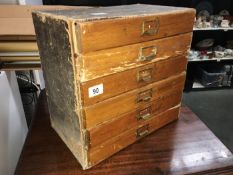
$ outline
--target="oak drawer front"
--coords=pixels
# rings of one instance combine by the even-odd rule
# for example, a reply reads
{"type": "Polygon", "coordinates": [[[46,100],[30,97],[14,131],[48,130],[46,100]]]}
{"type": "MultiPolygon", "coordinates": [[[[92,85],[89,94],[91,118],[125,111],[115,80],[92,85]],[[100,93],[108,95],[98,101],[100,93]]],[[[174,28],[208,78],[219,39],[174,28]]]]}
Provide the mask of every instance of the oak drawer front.
{"type": "Polygon", "coordinates": [[[115,119],[97,126],[97,127],[93,128],[88,131],[89,133],[90,145],[89,145],[91,148],[97,146],[110,139],[119,135],[125,131],[129,130],[134,127],[142,125],[157,115],[171,108],[180,104],[182,95],[182,91],[178,91],[168,96],[166,96],[158,100],[156,100],[145,106],[137,109],[136,110],[122,115],[115,119]]]}
{"type": "Polygon", "coordinates": [[[174,56],[182,55],[186,55],[189,48],[192,36],[192,32],[180,35],[146,42],[114,48],[92,52],[85,54],[80,56],[81,66],[82,71],[81,74],[81,82],[87,81],[92,79],[126,70],[132,68],[138,67],[151,62],[154,62],[174,56]]]}
{"type": "Polygon", "coordinates": [[[182,92],[184,85],[185,78],[185,74],[184,72],[180,74],[158,82],[150,84],[142,88],[131,91],[115,97],[87,107],[84,107],[83,111],[85,118],[85,124],[88,129],[96,126],[97,125],[102,123],[113,119],[123,114],[137,109],[138,108],[142,108],[147,105],[151,102],[159,99],[165,96],[168,96],[173,93],[177,91],[178,91],[182,92]],[[139,98],[143,98],[144,97],[144,98],[149,97],[148,101],[144,101],[144,100],[139,101],[139,98]],[[143,93],[144,95],[143,97],[142,95],[143,93]]]}
{"type": "MultiPolygon", "coordinates": [[[[140,16],[123,16],[119,18],[112,19],[98,20],[94,20],[82,22],[78,20],[72,22],[76,25],[75,29],[77,38],[77,41],[81,41],[78,45],[78,52],[83,53],[90,52],[104,49],[117,47],[130,44],[142,42],[165,37],[177,35],[178,34],[192,32],[195,14],[195,11],[191,9],[186,9],[174,10],[174,11],[170,9],[163,13],[156,13],[156,11],[153,11],[153,7],[148,7],[143,11],[151,14],[140,16]]],[[[136,6],[138,10],[142,10],[142,7],[138,7],[136,6]]],[[[132,6],[130,10],[133,10],[132,6]]],[[[119,11],[123,11],[120,8],[119,11]]]]}
{"type": "Polygon", "coordinates": [[[89,150],[89,162],[92,166],[99,162],[119,151],[129,145],[149,134],[154,131],[177,119],[178,118],[179,110],[179,106],[172,108],[160,114],[145,122],[143,125],[135,127],[103,143],[97,147],[91,148],[89,150]]]}
{"type": "Polygon", "coordinates": [[[186,70],[187,58],[184,56],[179,56],[157,62],[148,64],[148,65],[132,69],[114,74],[96,79],[86,82],[82,83],[81,86],[83,105],[86,106],[94,104],[100,102],[104,100],[137,88],[139,88],[151,83],[161,80],[166,78],[180,73],[186,70]]]}

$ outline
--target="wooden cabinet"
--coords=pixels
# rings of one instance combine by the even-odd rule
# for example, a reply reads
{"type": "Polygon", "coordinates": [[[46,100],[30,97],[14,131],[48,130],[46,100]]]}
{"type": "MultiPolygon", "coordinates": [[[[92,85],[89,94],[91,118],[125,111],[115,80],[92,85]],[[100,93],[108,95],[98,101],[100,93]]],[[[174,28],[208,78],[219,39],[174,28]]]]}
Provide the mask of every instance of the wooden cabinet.
{"type": "Polygon", "coordinates": [[[112,155],[132,143],[161,127],[175,120],[178,116],[185,76],[187,60],[186,55],[191,43],[192,31],[195,13],[194,9],[147,5],[129,5],[125,6],[92,8],[79,10],[62,10],[38,11],[33,13],[33,17],[39,50],[46,83],[47,96],[52,126],[63,140],[80,163],[84,169],[89,168],[112,155]]]}

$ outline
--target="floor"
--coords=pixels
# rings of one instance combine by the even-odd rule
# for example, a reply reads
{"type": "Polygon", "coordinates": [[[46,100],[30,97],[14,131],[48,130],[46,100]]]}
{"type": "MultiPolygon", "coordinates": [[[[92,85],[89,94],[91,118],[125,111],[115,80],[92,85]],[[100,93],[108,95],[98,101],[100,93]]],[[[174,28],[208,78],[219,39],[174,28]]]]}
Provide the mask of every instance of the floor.
{"type": "Polygon", "coordinates": [[[224,89],[222,90],[215,90],[201,91],[197,91],[185,92],[183,96],[183,104],[184,104],[191,108],[193,112],[197,114],[197,115],[212,131],[226,146],[232,153],[233,151],[233,89],[224,89]]]}

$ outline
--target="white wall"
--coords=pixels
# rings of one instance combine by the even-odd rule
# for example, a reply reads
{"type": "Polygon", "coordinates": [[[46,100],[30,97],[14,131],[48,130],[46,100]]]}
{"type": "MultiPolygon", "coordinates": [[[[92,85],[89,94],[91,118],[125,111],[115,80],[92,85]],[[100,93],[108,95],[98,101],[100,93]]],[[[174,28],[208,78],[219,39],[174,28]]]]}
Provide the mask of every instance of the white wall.
{"type": "Polygon", "coordinates": [[[40,85],[41,90],[45,89],[45,84],[42,70],[34,70],[33,73],[35,83],[40,85]]]}
{"type": "Polygon", "coordinates": [[[6,72],[2,71],[0,75],[0,175],[12,175],[14,172],[25,140],[26,135],[28,130],[24,113],[21,99],[15,74],[13,71],[6,72]]]}

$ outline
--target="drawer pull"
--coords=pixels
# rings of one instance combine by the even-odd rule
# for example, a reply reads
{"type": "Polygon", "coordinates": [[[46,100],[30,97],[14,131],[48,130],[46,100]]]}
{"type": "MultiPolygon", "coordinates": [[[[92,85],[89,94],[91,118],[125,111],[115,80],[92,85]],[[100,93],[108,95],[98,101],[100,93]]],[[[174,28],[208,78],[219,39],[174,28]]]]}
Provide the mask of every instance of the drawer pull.
{"type": "Polygon", "coordinates": [[[139,110],[137,113],[137,120],[149,120],[147,119],[151,118],[151,106],[148,107],[142,110],[139,110]]]}
{"type": "Polygon", "coordinates": [[[152,68],[148,69],[142,70],[138,72],[138,82],[150,82],[152,79],[152,68]]]}
{"type": "Polygon", "coordinates": [[[146,125],[141,127],[136,130],[136,136],[137,138],[145,136],[149,134],[149,124],[146,125]]]}
{"type": "Polygon", "coordinates": [[[150,61],[156,57],[157,51],[157,47],[153,46],[149,46],[145,47],[141,47],[139,53],[139,60],[142,61],[150,61]]]}
{"type": "Polygon", "coordinates": [[[150,89],[139,93],[138,95],[137,102],[145,102],[150,101],[150,100],[152,97],[152,89],[150,89]]]}
{"type": "Polygon", "coordinates": [[[142,35],[154,35],[158,33],[159,25],[159,19],[157,18],[153,20],[143,21],[142,28],[142,35]]]}

